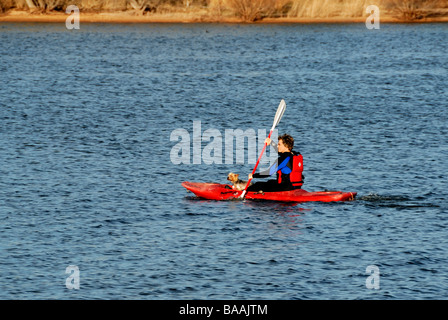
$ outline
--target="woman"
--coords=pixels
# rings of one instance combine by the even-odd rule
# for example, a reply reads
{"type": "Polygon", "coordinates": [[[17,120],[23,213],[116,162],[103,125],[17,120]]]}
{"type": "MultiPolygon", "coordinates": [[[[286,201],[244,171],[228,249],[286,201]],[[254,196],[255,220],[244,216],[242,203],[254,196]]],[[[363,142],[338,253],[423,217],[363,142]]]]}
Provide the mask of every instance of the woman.
{"type": "Polygon", "coordinates": [[[289,134],[284,134],[278,138],[278,146],[275,145],[270,138],[265,139],[265,143],[274,147],[278,153],[278,160],[267,170],[263,172],[254,174],[255,175],[249,174],[249,179],[254,178],[261,178],[271,176],[275,173],[277,173],[277,180],[269,180],[265,182],[257,182],[247,188],[248,191],[264,192],[287,191],[300,188],[303,184],[303,177],[302,173],[303,169],[303,158],[301,154],[292,150],[294,146],[294,139],[289,134]]]}

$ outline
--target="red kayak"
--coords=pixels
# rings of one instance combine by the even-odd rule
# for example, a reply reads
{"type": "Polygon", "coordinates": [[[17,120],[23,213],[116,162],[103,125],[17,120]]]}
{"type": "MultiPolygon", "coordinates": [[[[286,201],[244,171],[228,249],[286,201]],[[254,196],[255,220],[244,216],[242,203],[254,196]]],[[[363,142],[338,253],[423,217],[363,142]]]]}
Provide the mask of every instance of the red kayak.
{"type": "MultiPolygon", "coordinates": [[[[270,192],[261,193],[248,191],[245,196],[245,199],[254,199],[278,201],[291,202],[306,202],[315,201],[324,202],[345,201],[354,200],[357,193],[355,192],[330,191],[310,192],[303,189],[297,189],[292,191],[270,192]]],[[[231,185],[214,183],[187,182],[183,182],[182,186],[196,195],[201,198],[212,200],[230,200],[239,198],[243,191],[234,190],[231,185]]]]}

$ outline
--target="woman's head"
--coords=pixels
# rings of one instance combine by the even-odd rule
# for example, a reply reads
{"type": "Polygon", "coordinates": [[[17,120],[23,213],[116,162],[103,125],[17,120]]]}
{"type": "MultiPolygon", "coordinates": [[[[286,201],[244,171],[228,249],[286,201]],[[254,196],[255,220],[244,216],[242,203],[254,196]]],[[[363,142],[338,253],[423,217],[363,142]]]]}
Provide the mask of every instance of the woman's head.
{"type": "Polygon", "coordinates": [[[293,137],[287,134],[284,134],[278,137],[279,142],[278,147],[278,149],[279,152],[291,152],[294,146],[294,141],[293,137]]]}

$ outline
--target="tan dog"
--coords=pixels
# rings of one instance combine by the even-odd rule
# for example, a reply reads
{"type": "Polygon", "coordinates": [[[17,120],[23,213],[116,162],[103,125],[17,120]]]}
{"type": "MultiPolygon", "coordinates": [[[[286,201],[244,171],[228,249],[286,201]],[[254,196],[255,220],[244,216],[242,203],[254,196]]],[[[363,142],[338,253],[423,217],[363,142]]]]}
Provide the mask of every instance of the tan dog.
{"type": "MultiPolygon", "coordinates": [[[[233,186],[234,189],[239,190],[244,190],[247,184],[247,181],[241,180],[239,178],[239,174],[231,173],[229,173],[227,179],[228,180],[232,182],[233,186]]],[[[252,186],[252,181],[251,184],[252,186]]]]}

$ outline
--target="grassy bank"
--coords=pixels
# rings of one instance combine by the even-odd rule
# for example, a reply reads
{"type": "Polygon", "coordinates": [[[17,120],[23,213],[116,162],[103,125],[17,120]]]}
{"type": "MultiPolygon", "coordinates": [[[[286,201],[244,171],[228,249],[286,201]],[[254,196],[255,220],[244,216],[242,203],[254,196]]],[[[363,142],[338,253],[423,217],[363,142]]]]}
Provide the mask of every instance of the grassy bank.
{"type": "Polygon", "coordinates": [[[254,22],[258,21],[271,22],[359,22],[364,21],[368,15],[366,8],[374,2],[380,11],[382,21],[391,22],[448,21],[448,0],[301,0],[0,0],[0,21],[57,21],[65,19],[67,15],[65,11],[68,5],[75,5],[80,9],[81,21],[100,22],[234,22],[254,22]]]}

